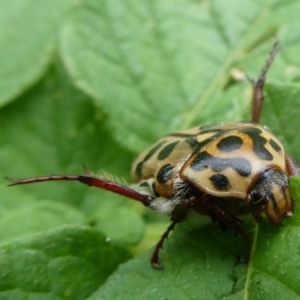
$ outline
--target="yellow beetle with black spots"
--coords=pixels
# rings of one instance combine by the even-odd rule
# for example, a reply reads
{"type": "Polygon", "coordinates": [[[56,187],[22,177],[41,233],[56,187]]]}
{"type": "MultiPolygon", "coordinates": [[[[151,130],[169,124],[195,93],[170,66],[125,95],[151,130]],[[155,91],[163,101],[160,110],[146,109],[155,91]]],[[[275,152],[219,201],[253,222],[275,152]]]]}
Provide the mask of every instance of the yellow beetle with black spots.
{"type": "Polygon", "coordinates": [[[152,266],[162,269],[158,261],[158,253],[164,242],[177,223],[183,221],[188,211],[192,209],[200,214],[210,216],[213,221],[218,223],[224,230],[228,229],[241,235],[246,246],[245,260],[249,260],[249,247],[248,240],[240,225],[241,221],[236,216],[251,213],[257,222],[261,221],[261,213],[265,212],[271,223],[276,224],[281,223],[284,218],[293,213],[294,206],[289,187],[289,175],[300,175],[300,168],[296,162],[286,154],[283,145],[268,129],[259,124],[261,110],[263,99],[263,90],[266,74],[279,48],[277,41],[257,81],[253,82],[252,113],[252,120],[247,122],[235,122],[206,126],[200,126],[187,130],[175,132],[164,137],[140,155],[133,164],[132,171],[133,185],[125,186],[113,181],[95,176],[86,169],[86,175],[67,175],[49,176],[15,180],[11,179],[12,185],[16,185],[55,180],[71,180],[80,182],[117,193],[138,201],[158,212],[171,216],[172,222],[157,244],[151,259],[152,266]]]}
{"type": "MultiPolygon", "coordinates": [[[[238,215],[252,212],[257,220],[260,219],[260,212],[266,210],[267,215],[272,223],[280,223],[286,214],[294,209],[288,185],[289,176],[286,167],[286,159],[284,149],[279,140],[268,130],[260,125],[249,122],[234,122],[217,125],[193,128],[189,130],[176,132],[158,141],[156,145],[142,153],[135,162],[132,172],[133,179],[141,185],[147,186],[153,196],[159,196],[151,202],[150,207],[168,215],[172,214],[176,206],[187,202],[187,209],[190,205],[188,194],[199,195],[193,201],[193,207],[203,213],[205,206],[198,198],[202,198],[203,193],[210,196],[231,215],[238,215]],[[190,192],[191,188],[198,190],[190,192]]],[[[209,210],[205,214],[211,214],[209,210]]]]}

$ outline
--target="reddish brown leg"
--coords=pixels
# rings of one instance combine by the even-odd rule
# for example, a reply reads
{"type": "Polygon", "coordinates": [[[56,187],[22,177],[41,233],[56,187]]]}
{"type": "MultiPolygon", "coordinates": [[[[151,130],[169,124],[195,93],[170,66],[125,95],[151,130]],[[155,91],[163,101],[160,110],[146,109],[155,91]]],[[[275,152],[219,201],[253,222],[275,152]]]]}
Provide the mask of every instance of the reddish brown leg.
{"type": "Polygon", "coordinates": [[[151,258],[151,265],[157,269],[162,270],[165,268],[159,264],[159,251],[163,246],[165,239],[167,239],[171,231],[174,230],[176,224],[182,222],[185,218],[187,210],[192,207],[197,199],[193,197],[189,199],[186,199],[185,203],[181,205],[177,205],[172,212],[171,220],[172,222],[167,229],[163,234],[160,239],[156,245],[155,249],[151,258]]]}
{"type": "Polygon", "coordinates": [[[231,215],[221,207],[217,201],[211,196],[205,194],[202,200],[213,222],[218,222],[223,231],[227,230],[231,230],[234,234],[239,234],[242,238],[244,243],[245,249],[245,255],[243,259],[241,260],[244,262],[248,262],[250,258],[250,247],[249,243],[248,238],[241,227],[240,227],[239,223],[243,222],[239,219],[231,215]]]}
{"type": "Polygon", "coordinates": [[[76,181],[92,186],[110,191],[124,196],[140,202],[144,204],[145,206],[149,206],[154,197],[148,195],[144,195],[126,186],[121,185],[121,184],[97,177],[88,173],[87,175],[66,175],[50,176],[40,177],[25,179],[17,179],[5,178],[12,182],[9,186],[19,185],[50,181],[76,181]]]}
{"type": "Polygon", "coordinates": [[[286,162],[287,168],[289,175],[298,176],[300,176],[300,167],[296,162],[296,161],[289,156],[286,156],[286,162]]]}
{"type": "Polygon", "coordinates": [[[263,68],[257,81],[252,81],[251,79],[252,86],[253,84],[252,106],[252,122],[259,123],[260,121],[260,117],[262,106],[263,98],[264,98],[263,94],[263,90],[265,81],[266,74],[268,71],[274,59],[280,48],[280,42],[277,40],[269,57],[264,67],[263,68]]]}
{"type": "Polygon", "coordinates": [[[178,222],[177,221],[173,221],[161,237],[158,243],[157,243],[154,251],[151,258],[151,262],[152,266],[159,270],[163,270],[164,268],[163,266],[159,264],[159,251],[162,247],[165,239],[167,239],[171,231],[174,230],[175,226],[178,222]]]}
{"type": "Polygon", "coordinates": [[[152,256],[151,261],[152,266],[162,271],[163,267],[159,263],[159,251],[162,247],[164,242],[168,237],[171,231],[174,230],[176,224],[177,224],[184,220],[184,218],[188,209],[193,208],[200,213],[203,213],[203,209],[209,214],[213,222],[218,222],[223,231],[227,230],[231,230],[233,233],[238,234],[242,237],[244,243],[245,249],[245,255],[242,262],[248,262],[250,257],[250,247],[248,239],[246,235],[238,223],[242,223],[242,221],[226,212],[212,196],[205,194],[201,194],[197,196],[194,196],[186,200],[185,204],[176,207],[172,213],[171,221],[173,221],[164,233],[159,241],[156,246],[152,256]]]}

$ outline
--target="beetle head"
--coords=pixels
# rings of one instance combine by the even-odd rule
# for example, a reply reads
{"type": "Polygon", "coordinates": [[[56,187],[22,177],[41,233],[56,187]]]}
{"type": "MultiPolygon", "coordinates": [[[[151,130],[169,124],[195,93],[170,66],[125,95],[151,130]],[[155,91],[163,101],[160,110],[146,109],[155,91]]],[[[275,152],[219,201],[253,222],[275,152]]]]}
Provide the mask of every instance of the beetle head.
{"type": "Polygon", "coordinates": [[[284,217],[293,212],[293,201],[290,194],[289,184],[289,177],[284,171],[273,168],[262,173],[256,180],[253,185],[251,190],[248,194],[248,199],[250,202],[252,212],[257,221],[261,220],[260,219],[260,213],[264,211],[266,212],[267,216],[271,223],[276,224],[281,223],[284,217]]]}

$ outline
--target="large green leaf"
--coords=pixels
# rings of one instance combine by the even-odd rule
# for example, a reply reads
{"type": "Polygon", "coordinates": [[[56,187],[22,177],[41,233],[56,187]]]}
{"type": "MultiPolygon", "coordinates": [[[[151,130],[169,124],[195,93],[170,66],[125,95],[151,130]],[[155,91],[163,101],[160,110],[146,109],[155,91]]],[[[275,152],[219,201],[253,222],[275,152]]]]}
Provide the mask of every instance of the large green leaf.
{"type": "Polygon", "coordinates": [[[300,122],[299,118],[300,88],[300,84],[287,84],[273,83],[267,85],[265,90],[268,98],[273,101],[266,101],[262,111],[263,115],[262,122],[268,126],[269,125],[270,129],[278,136],[285,146],[287,153],[291,156],[299,159],[300,153],[299,149],[300,141],[300,136],[297,132],[297,128],[299,128],[300,122]]]}
{"type": "Polygon", "coordinates": [[[116,267],[121,262],[129,258],[128,252],[121,248],[106,241],[105,237],[95,230],[88,228],[65,227],[60,229],[47,232],[41,235],[37,235],[32,238],[9,244],[0,248],[1,281],[0,282],[0,299],[83,299],[92,293],[99,284],[103,283],[107,277],[116,267]],[[109,261],[106,257],[110,257],[109,261]]]}
{"type": "Polygon", "coordinates": [[[1,244],[4,244],[11,240],[22,238],[27,235],[31,235],[34,233],[41,232],[66,224],[72,224],[81,225],[86,223],[86,217],[80,212],[69,205],[57,203],[50,201],[41,201],[28,204],[25,207],[12,210],[3,215],[0,221],[0,238],[1,244]]]}
{"type": "MultiPolygon", "coordinates": [[[[84,163],[95,170],[104,169],[128,177],[131,157],[124,149],[113,142],[108,131],[103,126],[104,117],[101,111],[96,109],[89,99],[73,87],[58,64],[50,70],[45,78],[39,85],[23,95],[20,99],[0,111],[0,125],[2,129],[0,139],[0,163],[2,176],[21,177],[60,173],[83,173],[81,164],[84,163]]],[[[45,210],[54,210],[57,218],[68,224],[72,223],[68,215],[73,218],[73,224],[78,224],[78,218],[92,223],[111,238],[125,241],[131,244],[138,242],[141,238],[144,228],[142,219],[134,210],[130,202],[103,191],[89,189],[74,183],[53,183],[22,187],[23,193],[17,193],[6,187],[4,181],[1,181],[2,209],[5,216],[0,223],[0,228],[6,232],[3,237],[13,233],[17,235],[21,233],[36,232],[59,225],[62,222],[54,222],[55,217],[48,212],[43,213],[44,225],[40,225],[43,219],[36,202],[40,200],[55,200],[66,204],[65,210],[70,208],[63,219],[61,215],[62,209],[60,202],[55,209],[55,203],[45,210]],[[6,219],[11,219],[13,231],[7,230],[8,224],[6,219]],[[75,206],[79,215],[77,217],[71,206],[75,206]],[[12,203],[18,203],[19,207],[13,207],[12,203]],[[26,199],[27,207],[21,203],[26,199]],[[123,230],[120,236],[120,226],[123,230]],[[39,217],[33,218],[36,213],[39,217]],[[116,226],[117,219],[119,227],[116,226]]]]}
{"type": "MultiPolygon", "coordinates": [[[[279,1],[232,1],[228,2],[216,1],[189,1],[185,0],[149,1],[104,1],[86,0],[79,5],[64,30],[63,41],[61,49],[64,60],[76,84],[95,97],[98,103],[104,106],[110,117],[109,122],[115,137],[128,148],[141,150],[162,135],[179,128],[184,128],[198,123],[224,121],[222,105],[218,110],[217,94],[227,85],[229,69],[239,61],[251,58],[251,62],[255,67],[257,75],[270,48],[270,43],[256,50],[257,46],[264,41],[264,36],[275,36],[278,29],[295,25],[299,27],[297,22],[300,5],[296,0],[283,3],[279,1]],[[205,114],[206,105],[216,107],[213,117],[205,114]]],[[[295,30],[291,44],[299,48],[299,31],[295,30]]],[[[227,102],[226,109],[231,109],[233,105],[227,102]]],[[[254,71],[250,67],[247,71],[252,76],[254,71]]],[[[235,117],[240,118],[241,112],[235,117]]]]}
{"type": "Polygon", "coordinates": [[[152,268],[149,263],[151,254],[143,255],[121,266],[108,280],[103,287],[98,290],[90,299],[174,299],[222,299],[239,291],[245,285],[245,274],[247,270],[247,265],[239,263],[237,256],[242,253],[241,241],[237,239],[230,233],[223,234],[217,227],[209,225],[196,227],[189,224],[180,224],[166,244],[160,256],[161,262],[165,268],[162,272],[152,268]]]}
{"type": "Polygon", "coordinates": [[[43,75],[51,60],[55,51],[59,29],[71,5],[71,1],[49,0],[42,1],[26,0],[21,1],[17,0],[0,0],[0,43],[1,47],[0,64],[1,65],[0,72],[0,105],[10,101],[30,87],[43,75]]]}
{"type": "MultiPolygon", "coordinates": [[[[290,155],[299,160],[299,101],[299,16],[300,4],[297,0],[242,1],[146,0],[142,1],[88,0],[78,2],[65,18],[69,3],[18,1],[3,1],[1,16],[0,42],[3,37],[14,36],[5,46],[1,59],[2,102],[15,102],[0,109],[0,175],[17,178],[51,174],[80,173],[82,162],[94,171],[104,170],[129,179],[130,165],[134,155],[166,133],[198,124],[250,118],[251,85],[245,80],[242,84],[236,80],[248,74],[252,79],[257,77],[267,58],[277,34],[283,45],[267,77],[266,94],[262,122],[278,135],[290,155]],[[21,24],[16,32],[10,24],[21,24]],[[50,47],[57,55],[49,54],[50,47]]],[[[161,251],[161,261],[167,268],[162,272],[153,270],[149,263],[150,253],[143,254],[122,266],[103,284],[113,268],[100,280],[90,285],[90,274],[78,270],[86,266],[70,262],[71,268],[49,274],[34,254],[31,260],[23,249],[30,234],[41,232],[31,240],[40,245],[41,253],[46,253],[50,246],[59,251],[69,236],[68,231],[56,229],[50,239],[47,230],[65,224],[73,224],[75,244],[86,236],[81,224],[86,223],[96,227],[97,233],[87,236],[97,241],[98,231],[104,232],[106,241],[117,241],[127,246],[136,244],[141,238],[145,225],[142,217],[144,210],[140,204],[109,193],[68,182],[38,184],[30,186],[6,188],[4,181],[0,181],[0,221],[1,241],[16,260],[22,263],[14,265],[14,278],[21,277],[20,284],[0,280],[5,286],[2,298],[9,299],[25,298],[22,280],[30,286],[51,281],[59,286],[60,296],[72,290],[80,300],[94,292],[93,299],[155,298],[236,299],[257,299],[262,297],[277,299],[300,299],[297,282],[299,217],[298,205],[293,218],[287,218],[281,226],[270,226],[265,219],[258,227],[251,217],[243,225],[252,242],[252,256],[249,264],[241,264],[237,258],[243,251],[242,242],[228,233],[222,234],[218,228],[209,222],[201,226],[190,223],[180,224],[161,251]],[[50,279],[42,283],[39,270],[50,279]],[[57,235],[61,236],[59,242],[51,242],[57,235]],[[28,279],[21,276],[32,270],[28,279]],[[74,282],[78,285],[78,290],[74,290],[74,282]]],[[[162,233],[163,221],[148,213],[145,219],[149,225],[143,243],[134,249],[135,253],[154,244],[162,233]]],[[[108,255],[100,249],[97,255],[105,255],[106,263],[115,265],[127,259],[115,260],[121,253],[113,247],[108,255]]],[[[299,201],[299,179],[295,178],[291,184],[297,205],[299,201]]],[[[55,298],[53,294],[46,295],[30,288],[32,298],[55,298]]],[[[3,266],[0,271],[0,278],[6,278],[8,267],[3,266]]],[[[1,263],[9,261],[5,255],[1,263]]],[[[95,268],[100,266],[94,260],[95,268]]]]}

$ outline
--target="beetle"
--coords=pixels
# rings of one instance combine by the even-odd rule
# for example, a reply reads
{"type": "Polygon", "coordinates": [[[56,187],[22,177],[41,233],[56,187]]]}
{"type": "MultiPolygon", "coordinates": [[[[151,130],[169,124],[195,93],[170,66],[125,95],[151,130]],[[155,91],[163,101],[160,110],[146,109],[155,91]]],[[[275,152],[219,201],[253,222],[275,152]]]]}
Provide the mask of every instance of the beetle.
{"type": "Polygon", "coordinates": [[[250,253],[248,240],[241,226],[241,220],[237,217],[244,214],[252,214],[257,223],[263,219],[261,215],[264,211],[271,224],[280,224],[286,216],[291,215],[294,209],[294,202],[291,196],[289,186],[289,175],[300,175],[300,167],[291,157],[287,155],[281,142],[265,127],[259,124],[263,100],[263,91],[266,75],[280,47],[280,43],[277,40],[261,72],[257,81],[251,81],[253,87],[252,102],[252,121],[229,122],[213,125],[199,126],[186,130],[174,132],[162,138],[149,148],[140,154],[133,164],[131,172],[133,184],[129,186],[123,185],[117,182],[96,176],[84,167],[86,174],[80,175],[62,175],[39,177],[24,179],[7,179],[11,181],[11,185],[18,185],[49,181],[78,181],[85,184],[110,191],[140,202],[147,207],[171,217],[171,223],[156,245],[151,258],[152,265],[158,269],[163,269],[159,262],[159,251],[162,247],[165,240],[177,224],[184,220],[189,210],[193,209],[201,215],[206,215],[219,224],[223,230],[230,230],[242,237],[246,248],[245,261],[249,260],[250,253]]]}

